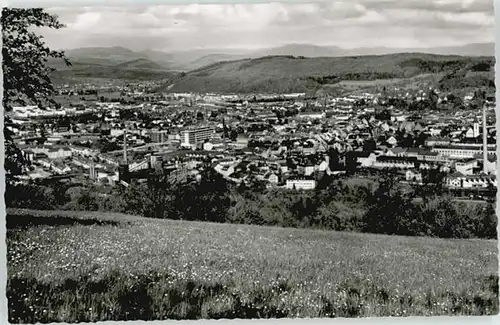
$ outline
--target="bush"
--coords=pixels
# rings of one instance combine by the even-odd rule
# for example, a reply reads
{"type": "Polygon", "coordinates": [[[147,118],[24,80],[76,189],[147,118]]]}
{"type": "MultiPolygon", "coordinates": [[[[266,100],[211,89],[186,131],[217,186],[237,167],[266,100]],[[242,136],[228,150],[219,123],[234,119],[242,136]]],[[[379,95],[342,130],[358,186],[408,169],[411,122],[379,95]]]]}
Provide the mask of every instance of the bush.
{"type": "Polygon", "coordinates": [[[200,221],[221,222],[303,228],[315,228],[342,231],[354,231],[411,236],[427,236],[447,238],[497,238],[497,220],[493,205],[471,207],[463,203],[459,205],[449,197],[441,195],[438,187],[415,188],[415,191],[404,192],[396,181],[391,179],[378,183],[373,181],[363,182],[354,178],[334,181],[326,179],[315,191],[293,191],[278,189],[256,189],[243,186],[233,187],[214,171],[209,169],[202,173],[201,181],[180,185],[172,184],[166,175],[154,175],[144,184],[137,184],[100,196],[93,187],[74,188],[70,190],[33,185],[9,185],[6,194],[7,206],[37,209],[62,209],[93,211],[108,211],[141,215],[145,217],[200,221]],[[421,193],[434,193],[424,195],[424,204],[415,204],[412,198],[421,193]]]}
{"type": "Polygon", "coordinates": [[[48,210],[56,208],[57,204],[53,189],[45,186],[37,185],[32,183],[24,184],[14,184],[6,182],[5,201],[7,207],[18,208],[28,208],[44,210],[48,210]]]}

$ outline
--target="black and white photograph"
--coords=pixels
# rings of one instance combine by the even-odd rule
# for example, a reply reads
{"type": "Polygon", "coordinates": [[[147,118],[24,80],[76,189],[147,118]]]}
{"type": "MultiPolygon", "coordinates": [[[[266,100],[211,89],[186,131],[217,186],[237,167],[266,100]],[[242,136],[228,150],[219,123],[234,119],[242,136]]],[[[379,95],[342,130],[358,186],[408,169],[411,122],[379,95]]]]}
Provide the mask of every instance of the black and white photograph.
{"type": "Polygon", "coordinates": [[[496,205],[497,175],[494,0],[424,0],[284,1],[266,2],[137,4],[77,6],[60,1],[60,6],[32,7],[2,7],[2,49],[5,194],[6,295],[9,324],[177,320],[355,318],[455,316],[491,316],[499,314],[499,270],[496,205]]]}

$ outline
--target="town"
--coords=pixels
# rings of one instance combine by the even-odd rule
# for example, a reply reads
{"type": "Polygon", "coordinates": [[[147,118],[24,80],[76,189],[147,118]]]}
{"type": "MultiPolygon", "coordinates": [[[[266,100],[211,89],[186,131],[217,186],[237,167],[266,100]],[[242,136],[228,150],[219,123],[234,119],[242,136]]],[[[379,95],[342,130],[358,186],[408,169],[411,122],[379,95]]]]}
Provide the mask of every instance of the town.
{"type": "Polygon", "coordinates": [[[10,128],[25,160],[29,162],[23,180],[86,180],[107,185],[124,185],[144,179],[153,171],[164,170],[174,182],[184,182],[197,179],[200,167],[208,164],[228,181],[250,185],[257,183],[272,187],[300,190],[313,190],[323,175],[341,175],[347,172],[361,173],[374,170],[392,175],[402,182],[415,183],[432,182],[431,171],[437,171],[445,175],[443,181],[446,188],[460,196],[481,198],[494,196],[496,189],[496,159],[495,96],[485,96],[478,107],[475,93],[467,94],[461,100],[461,109],[450,109],[449,101],[457,102],[455,96],[443,94],[434,89],[421,89],[412,93],[394,88],[375,93],[354,92],[340,96],[308,97],[305,93],[265,95],[234,95],[175,93],[151,93],[154,83],[140,83],[126,87],[94,89],[80,85],[59,87],[59,95],[69,98],[66,105],[56,109],[40,109],[34,106],[16,107],[10,112],[13,123],[10,128]],[[417,103],[430,102],[429,97],[434,99],[434,109],[413,110],[400,106],[402,101],[417,103]],[[120,99],[107,97],[111,92],[120,93],[120,99]]]}
{"type": "Polygon", "coordinates": [[[222,319],[352,318],[375,317],[493,316],[499,313],[496,104],[494,21],[493,2],[437,3],[372,0],[368,1],[312,1],[205,4],[206,3],[32,8],[2,8],[5,205],[5,304],[0,317],[13,324],[222,319]]]}

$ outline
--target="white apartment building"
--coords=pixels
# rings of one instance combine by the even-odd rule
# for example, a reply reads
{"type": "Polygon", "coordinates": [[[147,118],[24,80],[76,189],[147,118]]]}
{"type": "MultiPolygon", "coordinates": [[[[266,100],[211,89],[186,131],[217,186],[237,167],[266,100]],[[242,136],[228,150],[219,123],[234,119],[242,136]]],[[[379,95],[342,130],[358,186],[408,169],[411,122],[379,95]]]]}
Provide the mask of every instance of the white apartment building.
{"type": "Polygon", "coordinates": [[[183,145],[192,146],[211,138],[212,137],[214,133],[214,129],[211,127],[199,127],[197,128],[189,129],[181,131],[181,140],[183,145]]]}
{"type": "MultiPolygon", "coordinates": [[[[435,147],[431,149],[432,152],[436,152],[443,156],[451,158],[473,158],[475,155],[483,153],[483,148],[480,146],[467,146],[443,146],[435,147]]],[[[491,147],[487,149],[491,153],[496,153],[496,147],[491,147]]]]}
{"type": "Polygon", "coordinates": [[[284,186],[288,189],[305,190],[311,190],[315,189],[316,183],[316,181],[312,179],[289,179],[287,180],[286,181],[286,186],[284,186]]]}

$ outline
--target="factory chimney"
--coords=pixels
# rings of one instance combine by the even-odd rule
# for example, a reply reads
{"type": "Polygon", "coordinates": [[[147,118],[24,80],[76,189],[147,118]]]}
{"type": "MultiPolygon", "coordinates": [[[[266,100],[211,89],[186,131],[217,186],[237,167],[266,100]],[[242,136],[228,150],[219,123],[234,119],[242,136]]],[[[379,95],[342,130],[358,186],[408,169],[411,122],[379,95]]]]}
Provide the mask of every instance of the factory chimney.
{"type": "Polygon", "coordinates": [[[128,163],[127,150],[127,141],[126,137],[127,133],[125,128],[124,135],[124,139],[123,158],[123,162],[119,164],[119,180],[128,183],[130,180],[129,167],[128,163]]]}
{"type": "Polygon", "coordinates": [[[127,137],[126,139],[127,134],[127,130],[125,128],[124,133],[124,139],[123,156],[123,163],[126,164],[128,163],[127,150],[127,137]]]}
{"type": "Polygon", "coordinates": [[[487,114],[486,110],[486,106],[483,102],[483,172],[488,175],[488,170],[487,166],[488,156],[487,137],[487,127],[486,120],[487,114]]]}

